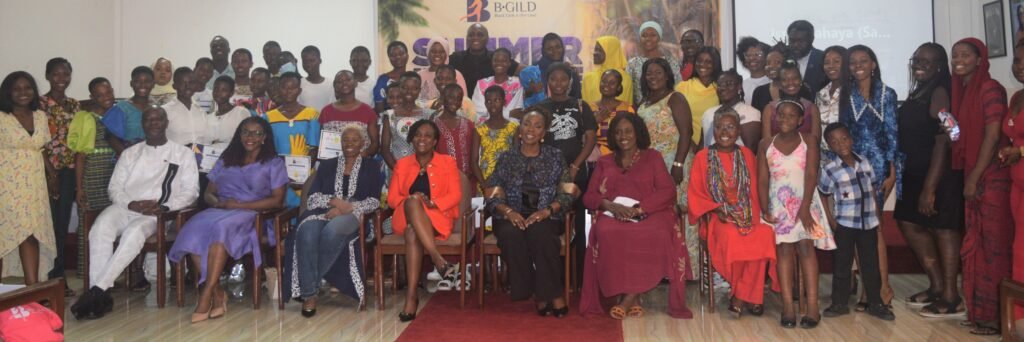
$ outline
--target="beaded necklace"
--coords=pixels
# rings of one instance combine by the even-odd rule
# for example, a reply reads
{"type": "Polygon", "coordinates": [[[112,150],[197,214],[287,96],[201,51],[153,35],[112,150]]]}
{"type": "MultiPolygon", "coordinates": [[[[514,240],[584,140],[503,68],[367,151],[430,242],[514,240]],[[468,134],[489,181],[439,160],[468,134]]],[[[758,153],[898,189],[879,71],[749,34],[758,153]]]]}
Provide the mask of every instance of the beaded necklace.
{"type": "Polygon", "coordinates": [[[729,219],[736,224],[741,235],[748,235],[752,229],[752,210],[751,199],[749,195],[743,196],[738,194],[750,194],[750,176],[746,166],[745,159],[737,147],[732,151],[733,163],[732,175],[727,175],[718,154],[719,148],[716,143],[708,149],[708,168],[709,188],[712,199],[717,203],[721,204],[729,219]],[[730,192],[734,196],[727,196],[730,192]]]}

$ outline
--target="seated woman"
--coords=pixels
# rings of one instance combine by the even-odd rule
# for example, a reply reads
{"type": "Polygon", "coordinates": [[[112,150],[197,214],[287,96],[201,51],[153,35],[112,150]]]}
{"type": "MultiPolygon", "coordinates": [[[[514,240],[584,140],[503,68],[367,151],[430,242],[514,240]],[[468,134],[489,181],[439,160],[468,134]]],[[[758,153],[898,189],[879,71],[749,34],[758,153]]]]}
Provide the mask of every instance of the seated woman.
{"type": "Polygon", "coordinates": [[[227,295],[219,285],[219,277],[229,257],[237,259],[252,252],[257,268],[261,263],[260,243],[255,228],[256,211],[280,208],[283,204],[288,177],[283,159],[278,158],[269,123],[261,118],[251,117],[242,121],[229,144],[208,176],[209,182],[203,198],[210,207],[197,214],[184,225],[168,254],[171,261],[179,262],[189,253],[194,267],[201,270],[199,284],[203,284],[195,311],[191,319],[193,323],[223,316],[226,312],[227,295]]]}
{"type": "Polygon", "coordinates": [[[359,226],[364,215],[378,209],[382,180],[379,162],[372,158],[360,156],[368,147],[369,136],[365,127],[353,121],[342,127],[342,155],[337,158],[322,161],[311,186],[306,210],[301,216],[298,228],[290,233],[285,241],[286,255],[284,262],[284,289],[289,289],[291,295],[284,298],[303,298],[302,315],[306,318],[316,314],[317,297],[321,279],[325,279],[345,294],[357,299],[362,303],[365,299],[363,278],[365,265],[356,257],[361,255],[362,246],[358,242],[359,226]],[[298,284],[293,283],[292,279],[298,279],[298,284]]]}
{"type": "Polygon", "coordinates": [[[644,120],[637,115],[621,115],[612,120],[609,130],[608,145],[614,153],[600,157],[583,200],[587,209],[604,212],[596,215],[597,220],[591,232],[586,257],[580,307],[580,312],[585,315],[603,313],[600,300],[602,296],[620,296],[618,303],[609,312],[612,318],[641,317],[644,313],[637,296],[657,286],[664,277],[670,279],[668,315],[677,318],[692,318],[692,313],[686,305],[685,280],[689,278],[689,267],[678,267],[690,263],[679,219],[674,210],[676,194],[674,182],[664,164],[662,155],[650,147],[651,139],[644,120]]]}
{"type": "Polygon", "coordinates": [[[571,206],[574,198],[563,190],[576,187],[568,177],[566,164],[559,149],[548,145],[542,145],[541,141],[551,122],[550,115],[535,107],[527,109],[519,131],[521,143],[502,154],[498,159],[497,166],[487,183],[487,207],[494,217],[493,226],[504,261],[507,265],[513,301],[529,299],[532,295],[537,304],[537,313],[542,316],[554,315],[560,319],[569,312],[563,293],[561,259],[559,255],[560,241],[559,237],[564,231],[563,211],[571,206]]]}
{"type": "Polygon", "coordinates": [[[436,124],[428,120],[421,120],[413,124],[406,139],[412,146],[414,153],[398,160],[395,165],[389,187],[387,200],[388,206],[395,209],[392,221],[395,233],[404,235],[406,246],[405,258],[406,262],[407,290],[405,308],[399,313],[399,318],[403,323],[415,319],[418,304],[417,287],[421,273],[423,255],[426,251],[443,279],[451,281],[457,277],[458,266],[447,263],[437,250],[434,240],[446,240],[451,233],[454,221],[459,215],[459,205],[462,194],[459,171],[454,158],[447,155],[435,152],[440,131],[436,124]]]}
{"type": "Polygon", "coordinates": [[[758,202],[757,167],[753,153],[747,148],[736,144],[740,129],[740,118],[733,112],[721,112],[713,119],[715,144],[701,151],[695,156],[688,189],[689,203],[689,220],[694,221],[700,220],[700,237],[706,241],[712,267],[732,286],[732,299],[728,309],[734,318],[739,318],[745,305],[755,317],[764,314],[763,303],[765,272],[772,278],[773,290],[778,291],[775,267],[775,233],[771,226],[762,224],[760,217],[769,213],[762,213],[758,202]]]}

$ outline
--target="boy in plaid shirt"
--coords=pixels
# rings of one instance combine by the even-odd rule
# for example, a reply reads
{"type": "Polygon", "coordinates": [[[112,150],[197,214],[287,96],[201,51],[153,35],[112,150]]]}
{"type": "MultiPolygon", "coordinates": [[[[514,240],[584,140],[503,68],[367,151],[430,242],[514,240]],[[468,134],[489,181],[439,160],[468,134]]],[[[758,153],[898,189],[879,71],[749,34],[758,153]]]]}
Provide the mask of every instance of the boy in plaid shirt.
{"type": "Polygon", "coordinates": [[[834,256],[832,291],[832,305],[823,312],[824,317],[836,317],[850,313],[848,305],[851,288],[851,270],[855,247],[860,257],[860,271],[864,281],[868,304],[867,313],[880,319],[890,321],[895,319],[894,313],[882,302],[880,294],[881,286],[877,245],[878,241],[876,229],[880,224],[878,212],[880,208],[874,199],[877,197],[871,181],[874,173],[869,163],[852,151],[853,142],[847,128],[842,123],[834,123],[827,126],[823,135],[835,157],[827,162],[820,173],[819,190],[826,202],[825,208],[837,245],[834,256]]]}

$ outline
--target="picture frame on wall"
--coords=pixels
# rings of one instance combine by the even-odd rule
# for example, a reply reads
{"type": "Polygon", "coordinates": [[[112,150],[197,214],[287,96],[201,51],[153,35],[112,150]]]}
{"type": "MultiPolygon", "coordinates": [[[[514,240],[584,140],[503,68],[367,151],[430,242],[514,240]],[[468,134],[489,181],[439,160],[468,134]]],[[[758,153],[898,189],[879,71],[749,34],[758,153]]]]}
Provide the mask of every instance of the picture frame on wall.
{"type": "Polygon", "coordinates": [[[1010,0],[1009,14],[1011,15],[1011,47],[1016,45],[1024,36],[1024,0],[1010,0]]]}
{"type": "Polygon", "coordinates": [[[985,29],[985,43],[988,48],[989,58],[999,57],[1003,57],[1007,55],[1007,48],[1006,43],[1003,7],[1002,0],[997,0],[983,5],[983,17],[985,29]]]}

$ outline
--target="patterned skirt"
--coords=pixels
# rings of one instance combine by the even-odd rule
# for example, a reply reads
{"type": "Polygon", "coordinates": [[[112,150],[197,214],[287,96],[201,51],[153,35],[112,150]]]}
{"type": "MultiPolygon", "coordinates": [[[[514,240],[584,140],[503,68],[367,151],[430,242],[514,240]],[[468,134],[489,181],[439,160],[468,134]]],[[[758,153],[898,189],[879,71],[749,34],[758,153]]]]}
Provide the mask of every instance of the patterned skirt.
{"type": "Polygon", "coordinates": [[[82,234],[86,211],[95,210],[100,211],[111,204],[107,190],[115,165],[115,155],[113,150],[108,148],[100,148],[93,153],[87,154],[85,158],[85,165],[81,188],[85,195],[87,203],[87,208],[78,207],[78,259],[77,275],[81,276],[84,269],[85,241],[88,237],[82,234]]]}

